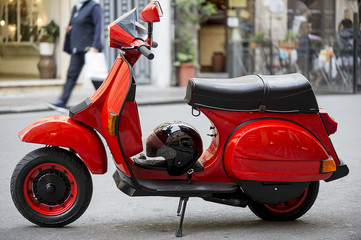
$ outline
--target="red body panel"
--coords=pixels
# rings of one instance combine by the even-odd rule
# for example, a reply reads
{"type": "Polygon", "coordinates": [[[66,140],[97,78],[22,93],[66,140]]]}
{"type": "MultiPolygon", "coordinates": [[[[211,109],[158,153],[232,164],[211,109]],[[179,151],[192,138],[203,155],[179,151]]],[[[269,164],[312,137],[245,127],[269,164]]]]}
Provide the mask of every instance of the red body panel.
{"type": "Polygon", "coordinates": [[[322,108],[320,108],[320,113],[326,129],[327,129],[328,135],[334,134],[337,130],[338,123],[331,118],[326,111],[322,108]]]}
{"type": "Polygon", "coordinates": [[[238,179],[260,181],[281,181],[300,182],[321,180],[330,177],[331,173],[325,174],[320,174],[321,161],[329,158],[329,156],[323,147],[313,135],[305,129],[294,123],[287,121],[270,119],[272,120],[259,120],[246,124],[235,131],[227,142],[225,148],[224,161],[225,169],[230,176],[238,179]]]}
{"type": "Polygon", "coordinates": [[[96,92],[90,97],[91,105],[84,110],[74,115],[73,119],[76,121],[82,122],[95,129],[101,134],[103,135],[102,123],[101,120],[103,105],[112,86],[116,78],[120,68],[122,65],[122,61],[117,58],[113,65],[113,66],[104,82],[96,92]]]}
{"type": "Polygon", "coordinates": [[[130,152],[137,153],[135,149],[138,149],[138,145],[132,147],[132,143],[136,143],[141,142],[140,125],[138,116],[134,118],[135,130],[127,135],[135,142],[128,142],[124,140],[122,141],[123,137],[118,134],[127,131],[130,124],[120,124],[123,122],[134,117],[134,115],[128,116],[130,114],[137,112],[135,103],[134,101],[132,106],[127,106],[131,103],[125,101],[130,88],[132,80],[131,67],[124,59],[118,59],[122,62],[118,74],[104,104],[102,115],[102,125],[104,134],[103,135],[108,143],[116,164],[118,168],[130,176],[129,168],[126,165],[126,158],[125,153],[129,154],[130,152]],[[111,136],[107,131],[108,126],[107,125],[108,117],[110,113],[118,114],[118,131],[117,136],[111,136]],[[129,136],[132,134],[140,134],[138,135],[129,136]]]}
{"type": "Polygon", "coordinates": [[[119,139],[123,147],[125,157],[128,158],[137,154],[143,151],[142,135],[137,107],[135,102],[126,102],[124,107],[120,116],[118,130],[119,128],[119,139]]]}
{"type": "MultiPolygon", "coordinates": [[[[227,174],[224,168],[224,162],[228,161],[223,155],[228,139],[236,128],[242,124],[257,119],[271,118],[278,119],[282,119],[296,123],[303,127],[309,132],[311,132],[318,141],[317,145],[321,145],[327,154],[332,157],[337,165],[340,164],[331,142],[328,136],[319,114],[268,113],[254,112],[236,112],[202,108],[198,109],[207,116],[216,128],[216,134],[210,146],[200,158],[205,168],[205,171],[199,172],[193,174],[193,179],[199,181],[212,181],[225,182],[232,181],[227,174]]],[[[319,174],[319,179],[325,179],[330,174],[319,174]]],[[[271,163],[277,169],[278,160],[271,163]]],[[[276,175],[274,180],[269,179],[269,181],[279,181],[279,177],[276,175]]],[[[289,167],[291,170],[293,167],[292,163],[288,163],[289,167]]],[[[286,177],[284,177],[282,181],[291,181],[286,177]]],[[[259,149],[252,149],[256,151],[255,154],[259,153],[259,149]]],[[[308,167],[306,161],[303,167],[308,167]]],[[[287,159],[286,154],[283,159],[287,159]]],[[[292,180],[297,177],[292,176],[292,180]]],[[[272,152],[267,154],[269,156],[272,152]]]]}
{"type": "Polygon", "coordinates": [[[107,170],[107,156],[102,141],[94,130],[81,124],[75,122],[67,116],[54,116],[50,117],[44,118],[35,122],[27,127],[19,133],[19,137],[22,141],[70,148],[75,150],[79,155],[91,172],[95,174],[104,174],[107,170]]]}
{"type": "MultiPolygon", "coordinates": [[[[140,125],[135,102],[126,102],[126,99],[132,80],[130,69],[130,65],[123,59],[118,56],[105,82],[90,98],[92,104],[83,110],[74,115],[74,119],[95,128],[106,140],[114,158],[118,168],[128,175],[130,174],[125,162],[125,156],[138,153],[142,151],[141,134],[140,125]],[[127,133],[126,137],[127,141],[123,140],[124,144],[120,146],[117,136],[113,136],[108,133],[108,117],[110,113],[117,114],[119,119],[118,131],[122,133],[127,133]],[[129,124],[122,124],[126,122],[129,124]],[[124,107],[124,112],[122,111],[124,107]]],[[[122,135],[119,140],[124,139],[125,136],[122,135]]]]}

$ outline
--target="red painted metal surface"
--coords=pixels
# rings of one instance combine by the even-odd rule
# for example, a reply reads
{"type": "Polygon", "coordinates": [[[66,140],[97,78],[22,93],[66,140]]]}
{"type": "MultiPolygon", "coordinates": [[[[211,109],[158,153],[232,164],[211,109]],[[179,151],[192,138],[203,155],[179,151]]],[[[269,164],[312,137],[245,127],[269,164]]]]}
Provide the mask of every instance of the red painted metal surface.
{"type": "Polygon", "coordinates": [[[118,114],[119,114],[124,103],[125,103],[126,97],[128,93],[132,79],[131,73],[128,64],[123,60],[121,61],[123,61],[117,74],[114,82],[107,97],[104,107],[108,112],[112,112],[118,114]]]}
{"type": "MultiPolygon", "coordinates": [[[[113,84],[110,90],[104,103],[103,110],[101,116],[102,125],[103,131],[103,136],[106,140],[114,158],[116,164],[119,169],[128,175],[130,175],[129,169],[127,167],[125,162],[126,160],[124,154],[123,147],[127,147],[127,143],[124,143],[124,145],[120,145],[117,136],[111,136],[107,131],[108,125],[107,125],[109,113],[113,113],[118,114],[118,118],[121,116],[126,118],[126,115],[123,116],[124,112],[121,112],[126,102],[126,98],[131,86],[132,79],[130,66],[128,64],[124,59],[119,59],[121,62],[120,67],[117,73],[113,84]]],[[[121,131],[121,129],[125,129],[125,126],[118,125],[118,131],[121,131]]]]}
{"type": "Polygon", "coordinates": [[[156,6],[157,3],[153,2],[149,3],[143,10],[140,15],[141,19],[146,22],[150,23],[159,22],[162,15],[163,14],[161,9],[160,5],[156,6]]]}
{"type": "Polygon", "coordinates": [[[133,42],[134,38],[134,37],[125,30],[120,27],[117,23],[118,19],[108,25],[109,37],[109,47],[120,49],[123,47],[129,47],[132,42],[133,42]]]}
{"type": "Polygon", "coordinates": [[[100,134],[104,134],[102,126],[102,111],[104,103],[111,88],[114,82],[118,76],[119,70],[123,65],[126,65],[123,60],[117,58],[114,63],[104,83],[100,87],[90,98],[91,104],[85,109],[73,115],[73,119],[80,122],[84,123],[89,126],[97,130],[100,134]]]}
{"type": "Polygon", "coordinates": [[[328,154],[323,147],[313,135],[305,129],[298,125],[289,121],[269,119],[270,120],[259,120],[245,124],[232,134],[225,147],[224,161],[225,169],[230,176],[238,179],[260,181],[275,181],[298,182],[321,180],[330,177],[331,173],[325,174],[320,174],[321,161],[329,158],[328,154]]]}
{"type": "MultiPolygon", "coordinates": [[[[340,164],[331,142],[328,136],[319,114],[292,114],[276,113],[244,112],[234,112],[203,108],[198,109],[205,114],[215,126],[217,131],[217,135],[213,140],[210,146],[200,158],[205,168],[205,171],[199,172],[193,174],[193,179],[197,181],[210,181],[227,182],[232,181],[227,174],[224,168],[224,164],[223,153],[228,138],[234,130],[240,125],[246,122],[256,119],[272,118],[277,119],[282,119],[296,123],[311,132],[323,147],[329,156],[330,155],[338,166],[340,164]]],[[[285,177],[283,181],[288,181],[285,177]]],[[[277,161],[273,162],[276,166],[277,161]]],[[[328,178],[325,174],[322,176],[328,178]]]]}
{"type": "Polygon", "coordinates": [[[329,135],[334,134],[337,130],[338,123],[328,115],[328,113],[322,108],[320,108],[320,114],[322,118],[324,124],[327,130],[328,134],[329,135]]]}
{"type": "Polygon", "coordinates": [[[143,151],[142,134],[137,107],[135,102],[126,102],[120,116],[119,123],[119,138],[124,150],[124,157],[128,158],[137,154],[143,151]]]}
{"type": "Polygon", "coordinates": [[[19,137],[22,141],[70,148],[75,150],[91,172],[94,174],[104,174],[107,170],[107,156],[102,141],[94,130],[82,124],[77,123],[68,117],[64,116],[54,116],[50,117],[44,118],[35,122],[27,127],[19,133],[19,137]]]}
{"type": "MultiPolygon", "coordinates": [[[[120,122],[128,121],[128,125],[119,124],[119,132],[126,133],[128,138],[132,139],[133,142],[124,141],[123,145],[126,155],[143,151],[142,150],[141,135],[140,125],[135,102],[129,106],[125,102],[132,80],[130,71],[130,67],[126,61],[122,58],[118,56],[105,82],[90,98],[92,104],[80,112],[79,112],[74,115],[74,119],[95,128],[106,140],[114,158],[118,168],[127,174],[130,175],[125,163],[125,158],[120,148],[118,140],[116,136],[111,136],[108,132],[108,117],[110,113],[114,113],[120,116],[120,122]],[[120,112],[124,103],[125,112],[120,113],[120,112]],[[132,122],[128,119],[133,119],[133,122],[132,122]],[[132,131],[128,132],[130,128],[132,131]]],[[[124,135],[120,135],[120,139],[124,139],[124,135]]]]}

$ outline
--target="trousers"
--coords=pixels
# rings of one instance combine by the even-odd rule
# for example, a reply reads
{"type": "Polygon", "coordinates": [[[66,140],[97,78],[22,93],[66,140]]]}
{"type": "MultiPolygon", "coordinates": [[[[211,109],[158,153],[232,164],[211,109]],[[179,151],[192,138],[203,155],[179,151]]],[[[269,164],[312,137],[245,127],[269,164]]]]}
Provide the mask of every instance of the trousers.
{"type": "Polygon", "coordinates": [[[80,52],[78,53],[73,53],[71,54],[71,58],[67,73],[67,79],[65,84],[64,85],[62,93],[59,100],[63,101],[66,105],[70,97],[76,83],[83,67],[85,63],[85,52],[80,52]]]}

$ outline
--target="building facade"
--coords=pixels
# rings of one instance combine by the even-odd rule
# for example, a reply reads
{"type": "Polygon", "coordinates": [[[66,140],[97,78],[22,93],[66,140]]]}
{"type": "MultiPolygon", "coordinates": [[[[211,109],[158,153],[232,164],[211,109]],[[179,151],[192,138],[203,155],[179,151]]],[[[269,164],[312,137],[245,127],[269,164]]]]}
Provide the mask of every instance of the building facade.
{"type": "MultiPolygon", "coordinates": [[[[358,12],[358,0],[302,0],[298,1],[290,0],[208,0],[216,5],[218,11],[209,20],[200,26],[198,38],[198,58],[201,72],[214,72],[214,56],[221,53],[226,60],[229,53],[228,43],[232,40],[248,40],[261,35],[273,41],[282,41],[286,34],[291,31],[295,16],[300,15],[301,6],[306,6],[309,11],[309,19],[313,25],[312,33],[325,39],[334,36],[337,30],[339,21],[345,17],[352,18],[354,12],[358,12]]],[[[0,0],[0,77],[13,76],[38,77],[37,65],[39,60],[39,54],[38,45],[30,34],[32,28],[37,25],[42,26],[53,20],[60,25],[60,36],[56,42],[55,56],[57,67],[56,78],[65,79],[70,56],[62,51],[65,32],[70,16],[71,10],[75,0],[0,0]]],[[[175,29],[173,14],[176,8],[176,0],[160,0],[164,13],[160,23],[154,23],[154,39],[159,43],[159,47],[153,50],[157,57],[149,63],[144,58],[136,70],[141,82],[161,86],[168,86],[172,84],[173,68],[173,41],[175,29]]],[[[119,0],[98,0],[104,10],[104,44],[107,45],[107,24],[129,9],[138,6],[142,7],[150,1],[146,0],[133,0],[127,1],[119,0]]],[[[115,57],[118,51],[106,48],[109,66],[115,57]]],[[[220,71],[227,71],[225,63],[220,71]]]]}

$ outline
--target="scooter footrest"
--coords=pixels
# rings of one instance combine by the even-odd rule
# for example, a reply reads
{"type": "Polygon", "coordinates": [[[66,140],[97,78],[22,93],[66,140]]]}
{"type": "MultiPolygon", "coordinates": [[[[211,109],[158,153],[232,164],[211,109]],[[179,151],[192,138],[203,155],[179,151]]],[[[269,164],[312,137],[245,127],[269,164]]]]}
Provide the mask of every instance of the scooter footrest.
{"type": "MultiPolygon", "coordinates": [[[[147,169],[154,170],[166,171],[168,170],[166,160],[164,159],[157,159],[147,158],[143,155],[138,156],[140,157],[133,157],[134,162],[135,166],[147,169]]],[[[193,164],[192,170],[193,168],[193,172],[199,172],[204,170],[204,167],[202,163],[198,160],[193,164]]]]}
{"type": "Polygon", "coordinates": [[[195,196],[199,197],[206,196],[210,196],[215,193],[231,193],[239,190],[238,184],[232,183],[203,182],[192,181],[191,185],[186,181],[178,180],[168,181],[160,180],[138,179],[138,182],[143,186],[149,188],[147,189],[152,189],[156,190],[157,194],[155,195],[164,196],[188,196],[190,197],[195,196]]]}
{"type": "Polygon", "coordinates": [[[236,183],[204,182],[193,181],[190,183],[186,180],[165,180],[143,179],[132,179],[131,177],[119,170],[117,170],[113,175],[114,180],[117,186],[121,191],[130,196],[161,196],[184,197],[211,197],[217,193],[221,194],[238,192],[240,189],[239,185],[236,183]]]}
{"type": "Polygon", "coordinates": [[[147,159],[134,157],[133,159],[135,164],[135,166],[147,169],[156,170],[167,171],[167,169],[166,160],[162,159],[147,159]]]}

